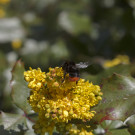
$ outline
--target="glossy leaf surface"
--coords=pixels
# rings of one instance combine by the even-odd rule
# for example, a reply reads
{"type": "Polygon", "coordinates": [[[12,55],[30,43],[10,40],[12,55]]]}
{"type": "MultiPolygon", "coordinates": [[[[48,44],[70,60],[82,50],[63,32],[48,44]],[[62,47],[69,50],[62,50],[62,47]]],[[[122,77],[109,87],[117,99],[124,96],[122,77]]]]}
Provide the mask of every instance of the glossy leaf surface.
{"type": "Polygon", "coordinates": [[[17,107],[21,108],[25,113],[29,113],[31,110],[30,106],[27,101],[27,98],[29,95],[30,90],[28,89],[27,84],[24,79],[24,75],[23,74],[25,70],[22,62],[21,61],[17,61],[12,71],[12,82],[11,80],[12,91],[11,95],[14,103],[15,103],[17,107]]]}
{"type": "Polygon", "coordinates": [[[3,127],[3,131],[1,126],[1,129],[0,127],[1,132],[4,132],[7,133],[5,132],[9,133],[6,131],[10,131],[11,133],[14,132],[20,132],[20,133],[25,131],[26,130],[27,130],[26,122],[26,118],[21,114],[14,114],[1,112],[0,115],[0,125],[4,126],[3,127]]]}
{"type": "Polygon", "coordinates": [[[118,74],[113,74],[112,76],[103,81],[101,88],[103,93],[103,98],[100,104],[93,109],[94,110],[97,112],[94,118],[96,121],[96,122],[100,123],[105,120],[120,120],[124,121],[125,120],[130,116],[135,113],[135,107],[134,109],[135,103],[135,82],[134,78],[120,75],[118,74]]]}

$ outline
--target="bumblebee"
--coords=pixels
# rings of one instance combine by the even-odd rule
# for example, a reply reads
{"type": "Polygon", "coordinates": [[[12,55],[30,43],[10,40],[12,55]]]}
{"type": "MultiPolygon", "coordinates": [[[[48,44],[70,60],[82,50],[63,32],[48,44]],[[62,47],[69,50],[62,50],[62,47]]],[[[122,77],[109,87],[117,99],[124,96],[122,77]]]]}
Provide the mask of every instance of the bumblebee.
{"type": "Polygon", "coordinates": [[[87,68],[89,64],[87,63],[79,62],[81,63],[75,64],[75,62],[71,61],[66,61],[61,65],[63,66],[61,66],[64,71],[64,80],[67,73],[68,75],[69,73],[69,79],[70,81],[74,81],[78,82],[80,77],[80,74],[79,69],[82,68],[87,68]]]}

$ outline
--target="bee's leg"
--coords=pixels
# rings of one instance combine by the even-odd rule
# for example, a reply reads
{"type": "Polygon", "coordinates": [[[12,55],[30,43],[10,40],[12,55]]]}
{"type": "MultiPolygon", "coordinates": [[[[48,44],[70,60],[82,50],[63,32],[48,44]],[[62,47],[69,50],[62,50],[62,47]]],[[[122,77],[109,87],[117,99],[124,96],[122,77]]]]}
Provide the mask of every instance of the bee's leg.
{"type": "Polygon", "coordinates": [[[77,85],[80,78],[80,76],[79,69],[78,72],[77,77],[79,78],[76,82],[76,86],[77,85]]]}
{"type": "Polygon", "coordinates": [[[76,85],[77,85],[80,78],[76,81],[76,85]]]}

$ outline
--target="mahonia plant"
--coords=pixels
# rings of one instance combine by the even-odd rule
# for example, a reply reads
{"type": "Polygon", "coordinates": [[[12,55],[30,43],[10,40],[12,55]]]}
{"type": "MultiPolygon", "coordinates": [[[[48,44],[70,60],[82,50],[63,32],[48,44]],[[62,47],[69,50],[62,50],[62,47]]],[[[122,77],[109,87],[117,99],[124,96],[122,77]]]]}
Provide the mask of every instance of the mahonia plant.
{"type": "Polygon", "coordinates": [[[81,126],[81,124],[72,124],[71,121],[74,120],[80,120],[83,122],[90,121],[94,116],[96,112],[95,111],[91,111],[91,108],[97,104],[98,104],[101,99],[102,93],[99,86],[98,85],[94,85],[88,81],[83,80],[85,79],[80,78],[78,82],[73,82],[69,80],[69,74],[66,74],[65,78],[64,76],[64,72],[62,68],[63,67],[56,67],[54,68],[49,68],[49,72],[48,73],[42,72],[40,68],[36,69],[34,69],[30,68],[29,70],[24,72],[24,77],[25,79],[28,83],[28,88],[30,88],[30,95],[28,99],[28,101],[32,108],[37,114],[38,112],[38,119],[33,127],[35,132],[35,133],[39,134],[44,135],[45,132],[47,132],[51,135],[55,129],[60,133],[68,135],[93,135],[92,131],[86,129],[90,129],[90,126],[81,126]]]}

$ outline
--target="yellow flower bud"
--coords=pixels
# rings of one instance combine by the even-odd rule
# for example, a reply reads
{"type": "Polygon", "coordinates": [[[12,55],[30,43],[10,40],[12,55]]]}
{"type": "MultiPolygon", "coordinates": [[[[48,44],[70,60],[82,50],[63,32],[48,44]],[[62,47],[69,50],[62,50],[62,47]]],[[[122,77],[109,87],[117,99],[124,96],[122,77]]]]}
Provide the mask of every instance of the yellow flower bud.
{"type": "Polygon", "coordinates": [[[58,82],[54,82],[53,85],[54,87],[58,87],[59,85],[59,83],[58,82]]]}
{"type": "Polygon", "coordinates": [[[17,40],[13,40],[12,43],[12,47],[13,49],[17,49],[21,48],[22,44],[22,41],[19,39],[15,39],[17,40]]]}
{"type": "Polygon", "coordinates": [[[64,117],[67,117],[68,115],[68,111],[64,110],[66,111],[63,111],[64,117]]]}

